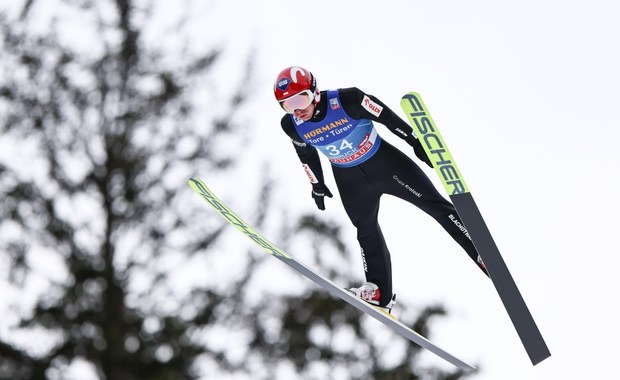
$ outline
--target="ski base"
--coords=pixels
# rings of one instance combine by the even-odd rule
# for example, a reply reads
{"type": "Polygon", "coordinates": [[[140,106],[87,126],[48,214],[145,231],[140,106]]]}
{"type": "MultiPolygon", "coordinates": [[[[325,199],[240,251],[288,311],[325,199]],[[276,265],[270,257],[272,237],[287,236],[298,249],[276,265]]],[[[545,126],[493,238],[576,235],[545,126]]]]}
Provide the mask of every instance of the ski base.
{"type": "Polygon", "coordinates": [[[464,371],[469,372],[476,371],[475,367],[463,361],[437,346],[399,321],[392,315],[369,304],[302,264],[281,250],[271,243],[234,213],[228,206],[216,197],[201,179],[191,178],[188,182],[189,186],[227,221],[264,250],[299,273],[325,289],[330,293],[346,302],[352,306],[382,323],[399,335],[424,348],[464,371]]]}
{"type": "Polygon", "coordinates": [[[473,240],[476,236],[475,246],[481,257],[504,306],[520,338],[533,365],[537,364],[551,356],[550,352],[526,304],[483,219],[471,193],[457,194],[450,197],[473,240]]]}
{"type": "Polygon", "coordinates": [[[435,170],[443,184],[453,203],[458,214],[466,228],[477,251],[481,258],[528,355],[533,365],[537,364],[551,356],[550,352],[516,284],[505,263],[467,186],[463,177],[419,94],[411,92],[402,97],[401,106],[406,114],[415,133],[433,164],[435,170]]]}

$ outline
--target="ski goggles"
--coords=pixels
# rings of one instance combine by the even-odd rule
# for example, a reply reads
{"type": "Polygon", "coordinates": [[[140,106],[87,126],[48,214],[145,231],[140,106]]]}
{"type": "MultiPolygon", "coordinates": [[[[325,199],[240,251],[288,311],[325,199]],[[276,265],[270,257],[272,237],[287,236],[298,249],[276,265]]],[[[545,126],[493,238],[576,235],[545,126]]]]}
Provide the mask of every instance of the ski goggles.
{"type": "Polygon", "coordinates": [[[314,95],[312,91],[308,90],[305,90],[301,92],[283,100],[279,101],[279,103],[284,110],[288,113],[293,114],[296,109],[304,109],[310,105],[314,99],[314,95]]]}

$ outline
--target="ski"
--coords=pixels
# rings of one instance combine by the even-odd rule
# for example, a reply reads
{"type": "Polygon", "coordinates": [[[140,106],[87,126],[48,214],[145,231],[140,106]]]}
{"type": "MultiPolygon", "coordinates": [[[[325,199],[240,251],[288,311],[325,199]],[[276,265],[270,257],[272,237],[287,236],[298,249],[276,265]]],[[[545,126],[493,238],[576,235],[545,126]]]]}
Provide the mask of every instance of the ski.
{"type": "Polygon", "coordinates": [[[551,356],[550,352],[519,290],[501,255],[481,214],[454,160],[419,94],[411,91],[401,99],[401,106],[405,112],[418,138],[421,142],[447,192],[470,236],[475,247],[483,262],[511,320],[533,365],[537,364],[551,356]]]}
{"type": "Polygon", "coordinates": [[[270,242],[258,232],[239,217],[206,186],[204,182],[196,178],[190,178],[188,182],[189,186],[228,222],[265,251],[326,290],[354,307],[379,321],[401,336],[415,343],[442,358],[457,367],[468,372],[475,371],[475,367],[466,363],[437,346],[396,319],[391,315],[363,301],[349,292],[296,260],[270,242]]]}

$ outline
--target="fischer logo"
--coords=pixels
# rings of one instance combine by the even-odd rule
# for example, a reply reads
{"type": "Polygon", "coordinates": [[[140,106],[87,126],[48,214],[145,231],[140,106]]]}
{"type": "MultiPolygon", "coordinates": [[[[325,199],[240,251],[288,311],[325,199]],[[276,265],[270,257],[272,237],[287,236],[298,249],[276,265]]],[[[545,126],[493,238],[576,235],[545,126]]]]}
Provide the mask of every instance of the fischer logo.
{"type": "Polygon", "coordinates": [[[191,180],[199,191],[199,195],[206,201],[223,217],[231,224],[238,228],[242,233],[254,241],[262,248],[272,255],[284,258],[289,258],[287,255],[261,236],[229,209],[226,205],[216,198],[214,194],[199,181],[192,179],[191,180]]]}
{"type": "Polygon", "coordinates": [[[450,214],[449,217],[450,220],[462,231],[469,240],[472,240],[467,230],[456,217],[452,214],[450,214]]]}
{"type": "Polygon", "coordinates": [[[366,95],[365,94],[361,104],[366,110],[372,114],[377,117],[382,113],[383,107],[380,105],[374,102],[366,95]]]}
{"type": "Polygon", "coordinates": [[[423,141],[430,153],[429,158],[433,161],[433,165],[441,175],[446,187],[451,186],[452,190],[451,195],[460,194],[468,192],[465,184],[451,158],[450,152],[444,146],[441,138],[435,129],[433,123],[425,111],[420,100],[413,94],[408,94],[403,98],[408,100],[414,111],[409,113],[409,116],[415,125],[418,138],[423,141]]]}

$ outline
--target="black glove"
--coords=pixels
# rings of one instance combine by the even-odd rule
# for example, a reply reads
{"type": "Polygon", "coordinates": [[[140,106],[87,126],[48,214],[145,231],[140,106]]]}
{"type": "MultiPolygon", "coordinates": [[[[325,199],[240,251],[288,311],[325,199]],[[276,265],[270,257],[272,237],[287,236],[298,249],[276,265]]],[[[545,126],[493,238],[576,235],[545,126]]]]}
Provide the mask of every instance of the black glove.
{"type": "Polygon", "coordinates": [[[422,161],[426,163],[429,167],[433,168],[433,166],[421,143],[417,140],[416,139],[416,143],[413,144],[413,148],[416,156],[422,161]]]}
{"type": "Polygon", "coordinates": [[[317,206],[321,210],[325,210],[324,197],[326,196],[332,198],[333,196],[329,189],[328,189],[326,185],[319,183],[312,185],[312,196],[317,206]]]}

